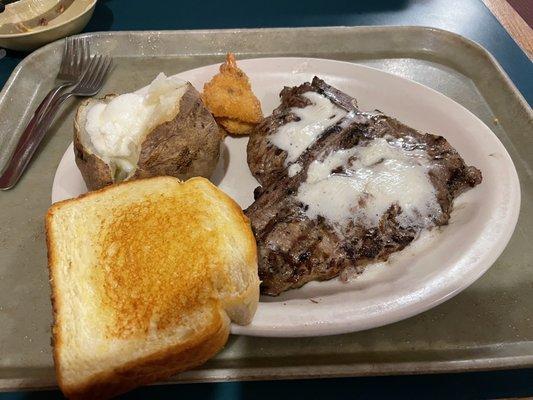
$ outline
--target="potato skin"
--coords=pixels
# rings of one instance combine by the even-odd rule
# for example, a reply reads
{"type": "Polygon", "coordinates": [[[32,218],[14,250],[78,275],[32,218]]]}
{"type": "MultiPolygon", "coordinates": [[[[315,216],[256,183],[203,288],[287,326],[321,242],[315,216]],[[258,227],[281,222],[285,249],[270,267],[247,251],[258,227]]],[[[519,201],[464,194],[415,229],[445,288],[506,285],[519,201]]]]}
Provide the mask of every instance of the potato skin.
{"type": "Polygon", "coordinates": [[[198,91],[189,83],[187,89],[181,100],[179,112],[175,118],[156,127],[146,138],[142,145],[137,168],[132,179],[163,175],[169,175],[184,180],[194,176],[210,177],[215,169],[219,156],[220,146],[222,139],[216,122],[201,100],[198,91]]]}
{"type": "Polygon", "coordinates": [[[113,184],[112,172],[110,167],[104,161],[94,154],[90,153],[82,144],[79,137],[81,127],[79,125],[81,110],[85,103],[79,107],[74,124],[75,125],[74,129],[75,131],[73,143],[74,145],[75,161],[89,190],[94,190],[113,184]]]}
{"type": "MultiPolygon", "coordinates": [[[[199,93],[189,82],[187,89],[180,100],[179,111],[175,117],[171,120],[159,125],[150,132],[142,143],[137,167],[134,173],[129,179],[134,179],[166,175],[185,180],[195,176],[210,177],[214,171],[218,161],[222,136],[214,118],[201,101],[199,93]]],[[[76,162],[89,190],[95,190],[114,183],[112,170],[104,161],[84,147],[80,140],[81,129],[80,106],[75,121],[74,148],[76,162]]],[[[105,100],[114,96],[106,96],[105,100]]]]}

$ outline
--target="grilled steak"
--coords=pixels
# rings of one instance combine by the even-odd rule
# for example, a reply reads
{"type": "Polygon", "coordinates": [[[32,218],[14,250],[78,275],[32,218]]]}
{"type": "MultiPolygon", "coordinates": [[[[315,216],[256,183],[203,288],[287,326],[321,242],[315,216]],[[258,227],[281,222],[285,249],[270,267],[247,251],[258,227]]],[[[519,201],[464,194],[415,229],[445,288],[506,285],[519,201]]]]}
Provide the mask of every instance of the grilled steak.
{"type": "MultiPolygon", "coordinates": [[[[266,118],[258,125],[249,139],[247,150],[247,159],[251,172],[261,185],[265,186],[269,181],[279,178],[280,174],[286,173],[286,164],[287,152],[277,147],[269,141],[269,137],[277,131],[279,127],[299,118],[291,112],[291,108],[296,107],[302,108],[310,105],[310,100],[302,96],[304,93],[313,92],[319,93],[341,108],[347,111],[357,111],[357,105],[356,100],[342,92],[328,85],[323,81],[315,77],[311,83],[305,83],[297,87],[286,87],[280,92],[281,105],[273,111],[272,115],[266,118]]],[[[338,129],[335,125],[332,129],[338,129]]]]}
{"type": "Polygon", "coordinates": [[[481,172],[475,168],[467,166],[458,154],[443,137],[420,133],[379,112],[365,113],[357,110],[355,100],[315,77],[314,81],[294,88],[285,88],[281,93],[281,105],[252,134],[248,147],[248,161],[252,172],[262,185],[255,192],[255,202],[245,211],[250,220],[257,241],[262,294],[277,295],[286,290],[299,287],[310,281],[331,279],[347,268],[354,268],[360,273],[368,263],[387,259],[390,254],[403,249],[425,229],[447,224],[452,208],[453,199],[465,190],[481,183],[481,172]],[[378,145],[408,161],[395,163],[408,172],[422,164],[426,172],[425,178],[432,191],[436,208],[405,210],[396,202],[390,202],[375,219],[369,211],[373,200],[372,195],[363,191],[354,203],[348,205],[355,216],[341,222],[319,213],[311,213],[313,205],[302,200],[302,190],[319,170],[329,165],[328,176],[345,177],[357,187],[360,171],[380,171],[379,179],[389,176],[386,166],[389,161],[385,155],[363,168],[360,163],[378,145]],[[334,124],[329,126],[294,159],[287,163],[288,152],[274,145],[271,139],[281,126],[297,120],[294,107],[308,107],[311,101],[304,94],[312,91],[326,97],[333,103],[346,111],[346,115],[334,124]],[[299,167],[291,172],[291,164],[299,167]]]}

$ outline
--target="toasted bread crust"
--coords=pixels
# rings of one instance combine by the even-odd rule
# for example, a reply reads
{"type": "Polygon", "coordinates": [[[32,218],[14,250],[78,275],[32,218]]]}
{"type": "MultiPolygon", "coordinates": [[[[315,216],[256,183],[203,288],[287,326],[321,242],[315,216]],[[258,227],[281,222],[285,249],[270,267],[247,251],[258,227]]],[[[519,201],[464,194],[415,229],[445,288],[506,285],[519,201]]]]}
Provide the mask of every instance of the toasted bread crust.
{"type": "MultiPolygon", "coordinates": [[[[105,192],[115,190],[119,186],[135,185],[139,181],[128,181],[120,184],[106,187],[94,192],[89,192],[75,199],[70,199],[56,203],[50,207],[45,219],[48,254],[48,264],[50,279],[54,324],[52,329],[53,353],[58,384],[67,397],[75,399],[109,398],[138,386],[167,378],[181,371],[200,365],[216,354],[226,343],[229,333],[229,316],[238,323],[248,323],[255,310],[259,293],[259,280],[256,285],[252,283],[238,298],[233,298],[227,304],[222,297],[215,310],[216,317],[207,329],[202,329],[201,334],[195,334],[192,339],[178,345],[127,363],[104,373],[100,373],[77,385],[67,384],[62,376],[60,350],[65,344],[60,331],[62,302],[60,295],[61,288],[56,285],[56,268],[59,258],[55,244],[58,239],[53,224],[53,218],[56,211],[67,205],[76,203],[81,199],[90,199],[105,192]],[[234,307],[237,311],[227,310],[234,307]],[[245,305],[246,311],[241,310],[245,305]]],[[[242,223],[242,230],[246,233],[246,265],[257,266],[257,253],[254,236],[251,231],[249,221],[237,203],[219,189],[208,192],[231,209],[239,218],[237,223],[242,223]]],[[[204,178],[193,178],[180,184],[201,184],[200,189],[205,191],[206,185],[217,188],[204,178]]],[[[141,180],[161,180],[166,179],[180,182],[176,179],[171,177],[155,177],[141,180]]]]}
{"type": "Polygon", "coordinates": [[[58,350],[62,343],[61,336],[56,328],[55,328],[59,322],[59,298],[57,295],[57,288],[54,282],[54,277],[55,275],[53,266],[56,265],[57,256],[53,243],[55,242],[54,233],[51,228],[52,218],[54,210],[55,210],[53,205],[48,211],[45,217],[45,230],[46,234],[47,256],[48,262],[49,282],[51,290],[52,318],[51,335],[52,333],[51,342],[53,349],[52,353],[53,355],[56,377],[59,377],[60,373],[59,374],[58,350]]]}
{"type": "MultiPolygon", "coordinates": [[[[107,191],[112,190],[118,185],[124,186],[134,184],[136,181],[125,181],[115,185],[107,186],[100,189],[82,194],[75,198],[63,200],[55,203],[48,209],[45,219],[47,234],[47,239],[49,263],[49,267],[50,265],[51,249],[49,241],[49,226],[53,214],[55,210],[63,206],[77,201],[84,198],[91,198],[107,191]]],[[[246,228],[250,228],[250,220],[243,212],[240,206],[232,198],[222,191],[217,188],[214,184],[207,179],[200,177],[194,177],[184,181],[169,176],[167,177],[157,177],[141,178],[137,180],[169,179],[173,179],[177,180],[181,183],[193,183],[197,181],[204,182],[217,189],[216,193],[219,199],[227,203],[234,211],[238,215],[242,215],[242,223],[246,228]]],[[[252,264],[257,263],[257,250],[255,238],[251,230],[245,229],[248,234],[248,242],[250,251],[246,260],[252,264]]]]}
{"type": "Polygon", "coordinates": [[[67,398],[76,400],[107,399],[128,391],[136,387],[168,378],[182,371],[194,368],[204,363],[222,349],[227,341],[229,334],[229,322],[226,317],[218,314],[219,318],[213,323],[208,332],[188,343],[174,347],[133,362],[128,363],[121,367],[109,372],[96,375],[83,385],[73,387],[65,386],[58,375],[58,382],[61,389],[67,398]]]}

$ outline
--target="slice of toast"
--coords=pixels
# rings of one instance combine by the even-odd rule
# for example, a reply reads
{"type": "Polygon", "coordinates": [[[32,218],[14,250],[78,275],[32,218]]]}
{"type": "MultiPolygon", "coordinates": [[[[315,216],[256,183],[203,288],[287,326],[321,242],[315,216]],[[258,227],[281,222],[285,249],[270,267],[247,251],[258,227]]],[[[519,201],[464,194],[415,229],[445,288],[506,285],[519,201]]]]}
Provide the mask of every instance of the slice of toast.
{"type": "Polygon", "coordinates": [[[54,357],[58,384],[68,398],[107,398],[140,385],[167,378],[180,371],[200,365],[219,351],[228,339],[230,320],[242,325],[250,322],[256,310],[259,294],[256,246],[249,222],[238,205],[206,179],[196,177],[185,182],[166,176],[123,183],[55,204],[49,209],[46,219],[49,267],[54,317],[53,333],[54,357]]]}

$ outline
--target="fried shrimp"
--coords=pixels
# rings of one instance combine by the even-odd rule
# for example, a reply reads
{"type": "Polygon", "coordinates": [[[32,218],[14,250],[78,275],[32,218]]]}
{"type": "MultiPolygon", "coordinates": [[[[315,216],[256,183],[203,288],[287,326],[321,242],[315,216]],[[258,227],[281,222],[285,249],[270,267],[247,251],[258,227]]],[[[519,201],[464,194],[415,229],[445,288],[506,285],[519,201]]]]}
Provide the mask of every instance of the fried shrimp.
{"type": "Polygon", "coordinates": [[[228,53],[226,60],[220,67],[220,72],[204,85],[204,90],[202,95],[202,99],[219,124],[228,132],[232,134],[245,134],[250,133],[254,126],[261,121],[263,117],[260,102],[252,91],[249,80],[245,73],[237,67],[234,54],[228,53]]]}

